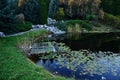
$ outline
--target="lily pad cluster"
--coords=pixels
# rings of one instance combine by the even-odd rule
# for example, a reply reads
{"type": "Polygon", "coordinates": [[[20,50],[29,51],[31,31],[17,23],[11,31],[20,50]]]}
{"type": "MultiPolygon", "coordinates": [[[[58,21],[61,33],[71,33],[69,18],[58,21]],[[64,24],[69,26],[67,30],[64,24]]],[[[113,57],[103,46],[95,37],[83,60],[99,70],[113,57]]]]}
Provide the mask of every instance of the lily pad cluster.
{"type": "Polygon", "coordinates": [[[120,56],[117,54],[110,52],[103,52],[101,51],[97,52],[93,52],[89,50],[87,50],[73,51],[68,47],[64,45],[66,44],[60,43],[56,43],[56,44],[58,48],[58,53],[52,53],[45,57],[52,56],[58,63],[58,64],[69,69],[73,71],[75,71],[79,70],[81,72],[78,74],[83,75],[91,75],[91,76],[96,74],[98,75],[102,75],[106,73],[109,73],[113,75],[114,76],[120,76],[118,73],[118,71],[120,71],[119,67],[120,65],[120,56]]]}

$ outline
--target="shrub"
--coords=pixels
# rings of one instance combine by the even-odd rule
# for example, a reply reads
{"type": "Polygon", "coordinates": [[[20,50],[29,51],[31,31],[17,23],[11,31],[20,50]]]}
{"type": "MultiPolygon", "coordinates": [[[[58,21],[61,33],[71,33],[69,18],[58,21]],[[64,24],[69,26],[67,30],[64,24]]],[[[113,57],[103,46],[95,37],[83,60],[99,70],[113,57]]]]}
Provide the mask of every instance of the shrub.
{"type": "Polygon", "coordinates": [[[58,23],[56,24],[60,27],[57,27],[63,30],[65,30],[69,32],[81,32],[82,31],[82,27],[83,28],[89,31],[92,30],[92,26],[93,26],[89,21],[83,20],[68,20],[70,21],[66,21],[63,23],[59,23],[58,25],[58,23]],[[62,25],[63,25],[63,26],[62,27],[62,25]]]}
{"type": "Polygon", "coordinates": [[[86,20],[97,20],[97,16],[95,15],[91,15],[87,14],[86,16],[86,20]]]}
{"type": "Polygon", "coordinates": [[[48,13],[50,0],[37,0],[39,4],[40,8],[40,15],[39,13],[40,19],[40,23],[43,24],[47,24],[48,13]]]}
{"type": "Polygon", "coordinates": [[[68,26],[67,31],[68,32],[73,32],[73,28],[70,26],[68,26]]]}
{"type": "Polygon", "coordinates": [[[15,23],[14,12],[10,11],[7,5],[5,8],[0,10],[0,32],[5,32],[3,33],[8,34],[15,33],[16,32],[15,25],[15,23]]]}
{"type": "Polygon", "coordinates": [[[4,32],[6,34],[10,34],[18,32],[17,31],[15,27],[15,23],[8,23],[1,21],[0,22],[0,32],[4,32]]]}
{"type": "Polygon", "coordinates": [[[26,22],[24,23],[17,23],[16,28],[18,32],[21,32],[29,30],[32,28],[32,23],[30,22],[26,22]]]}
{"type": "Polygon", "coordinates": [[[70,25],[72,24],[68,25],[67,30],[67,32],[81,32],[82,30],[80,25],[76,23],[75,25],[70,25]]]}
{"type": "Polygon", "coordinates": [[[112,14],[105,13],[104,18],[100,21],[103,21],[101,22],[107,25],[115,28],[119,28],[120,30],[120,18],[112,15],[112,14]]]}
{"type": "Polygon", "coordinates": [[[76,32],[80,32],[82,30],[80,24],[77,24],[76,22],[75,26],[75,30],[76,32]]]}
{"type": "Polygon", "coordinates": [[[85,28],[87,30],[91,30],[93,25],[92,26],[89,22],[88,24],[87,21],[83,20],[68,20],[70,21],[66,21],[66,27],[70,25],[74,25],[75,28],[75,24],[78,24],[82,26],[82,28],[85,28]]]}
{"type": "Polygon", "coordinates": [[[92,25],[96,27],[101,27],[101,24],[98,22],[91,22],[92,25]]]}
{"type": "Polygon", "coordinates": [[[56,21],[58,22],[54,25],[56,26],[61,30],[67,30],[66,23],[63,21],[56,21]]]}
{"type": "Polygon", "coordinates": [[[97,20],[97,16],[95,15],[91,15],[91,20],[97,20]]]}
{"type": "Polygon", "coordinates": [[[86,16],[86,20],[90,20],[90,16],[91,17],[88,13],[86,16]]]}

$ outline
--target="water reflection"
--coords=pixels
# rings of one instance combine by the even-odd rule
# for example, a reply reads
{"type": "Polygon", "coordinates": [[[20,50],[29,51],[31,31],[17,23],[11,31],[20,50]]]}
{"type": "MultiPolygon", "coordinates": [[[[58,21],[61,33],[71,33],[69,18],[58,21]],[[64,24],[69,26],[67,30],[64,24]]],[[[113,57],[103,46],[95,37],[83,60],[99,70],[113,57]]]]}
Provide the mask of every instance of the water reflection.
{"type": "Polygon", "coordinates": [[[38,65],[42,66],[49,71],[56,75],[58,74],[59,75],[66,77],[72,77],[73,73],[72,75],[72,70],[66,68],[61,66],[61,65],[58,64],[56,60],[53,60],[52,64],[51,62],[50,64],[50,60],[45,60],[47,61],[43,64],[43,60],[39,60],[37,63],[37,65],[38,65]],[[41,64],[42,64],[42,65],[41,65],[41,64]]]}
{"type": "Polygon", "coordinates": [[[60,42],[64,43],[68,46],[73,50],[88,49],[92,51],[111,51],[117,53],[120,51],[120,33],[86,33],[82,34],[78,33],[66,33],[68,34],[60,35],[55,35],[49,40],[53,41],[60,42]]]}
{"type": "MultiPolygon", "coordinates": [[[[120,53],[120,33],[116,33],[96,34],[69,34],[71,33],[64,35],[57,35],[53,37],[49,40],[52,40],[58,42],[62,42],[66,44],[68,46],[73,50],[77,50],[84,49],[92,50],[93,52],[93,54],[87,54],[83,57],[80,57],[84,55],[79,54],[79,56],[74,60],[80,62],[80,65],[78,65],[76,70],[73,70],[66,67],[68,66],[64,66],[60,64],[59,60],[43,60],[41,59],[36,62],[38,65],[42,66],[49,71],[54,74],[59,75],[66,77],[72,77],[76,79],[77,80],[112,80],[120,80],[120,58],[119,54],[112,54],[111,56],[111,52],[120,53]],[[92,57],[90,60],[88,60],[89,56],[92,57]]],[[[64,62],[64,65],[67,61],[64,55],[63,60],[60,56],[60,61],[64,62]]],[[[69,61],[69,59],[67,60],[69,61]]],[[[71,62],[67,62],[69,63],[71,62]]],[[[69,67],[71,67],[70,65],[69,67]]]]}
{"type": "Polygon", "coordinates": [[[44,64],[43,61],[44,60],[39,60],[37,63],[37,64],[42,66],[49,71],[56,75],[60,75],[66,77],[73,77],[77,80],[86,80],[84,79],[91,80],[119,80],[120,78],[120,62],[119,64],[120,60],[120,56],[116,56],[116,57],[111,58],[113,59],[109,58],[99,58],[96,65],[95,61],[94,63],[94,59],[93,62],[84,64],[84,65],[79,65],[79,66],[76,71],[74,71],[60,65],[58,61],[54,60],[53,60],[52,64],[50,60],[46,60],[44,64]],[[84,72],[84,67],[87,67],[87,68],[92,67],[88,65],[94,65],[97,67],[92,66],[94,67],[90,70],[95,70],[95,73],[94,71],[88,72],[87,75],[85,70],[84,72]],[[103,68],[104,69],[101,69],[101,65],[103,68]],[[95,74],[90,74],[93,73],[95,74]],[[84,66],[82,67],[80,66],[84,66]],[[104,71],[101,71],[102,70],[104,71]]]}
{"type": "Polygon", "coordinates": [[[79,33],[67,33],[66,36],[67,39],[79,40],[81,38],[81,34],[79,33]]]}

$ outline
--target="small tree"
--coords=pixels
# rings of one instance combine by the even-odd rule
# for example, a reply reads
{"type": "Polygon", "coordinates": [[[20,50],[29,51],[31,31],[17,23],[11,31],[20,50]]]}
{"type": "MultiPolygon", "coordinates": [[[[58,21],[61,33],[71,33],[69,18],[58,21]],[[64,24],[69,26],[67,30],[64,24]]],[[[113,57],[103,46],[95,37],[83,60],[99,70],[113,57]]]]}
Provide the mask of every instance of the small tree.
{"type": "Polygon", "coordinates": [[[59,9],[53,16],[54,19],[59,20],[63,20],[65,15],[64,10],[63,8],[59,8],[59,9]]]}

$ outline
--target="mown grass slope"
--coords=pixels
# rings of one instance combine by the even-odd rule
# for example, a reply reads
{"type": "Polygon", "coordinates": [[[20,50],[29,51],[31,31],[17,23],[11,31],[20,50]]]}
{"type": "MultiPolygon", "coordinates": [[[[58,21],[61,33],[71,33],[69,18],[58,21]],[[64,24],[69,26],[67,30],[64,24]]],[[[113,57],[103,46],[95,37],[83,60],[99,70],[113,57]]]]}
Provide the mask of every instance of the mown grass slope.
{"type": "Polygon", "coordinates": [[[34,36],[39,34],[43,34],[45,32],[43,31],[37,31],[33,32],[31,32],[30,31],[29,36],[27,32],[26,34],[14,37],[1,38],[0,41],[0,80],[66,80],[65,78],[56,76],[53,75],[48,72],[43,68],[38,66],[33,63],[28,59],[25,56],[22,51],[19,50],[16,46],[18,42],[22,41],[24,37],[29,37],[30,34],[30,36],[32,35],[34,36]]]}

